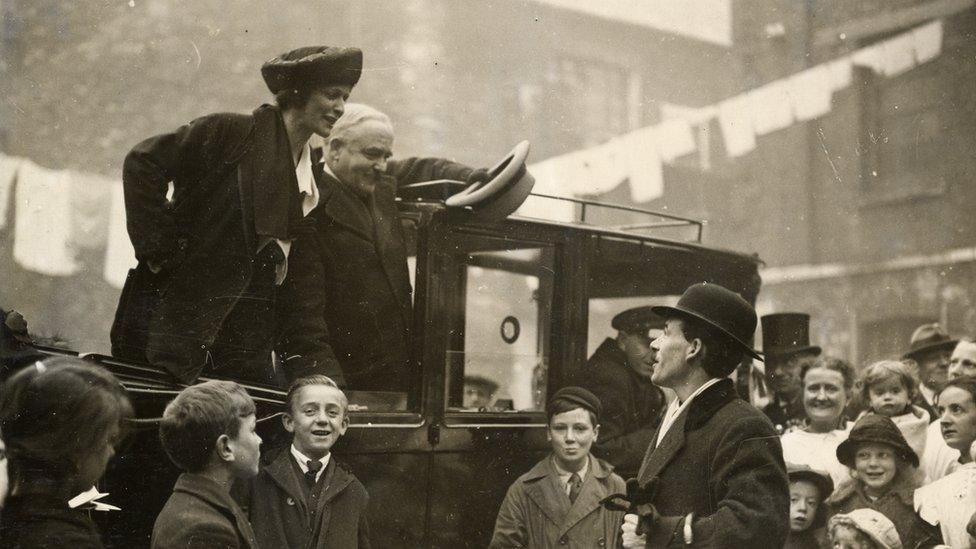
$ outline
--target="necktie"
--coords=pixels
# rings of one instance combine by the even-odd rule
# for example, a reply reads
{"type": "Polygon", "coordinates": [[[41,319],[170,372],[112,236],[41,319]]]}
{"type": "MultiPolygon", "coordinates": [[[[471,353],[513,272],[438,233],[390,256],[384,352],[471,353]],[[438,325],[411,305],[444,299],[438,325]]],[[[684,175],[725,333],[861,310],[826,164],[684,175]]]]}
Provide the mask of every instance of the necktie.
{"type": "Polygon", "coordinates": [[[305,480],[309,486],[314,486],[316,482],[316,478],[317,474],[321,469],[323,465],[320,460],[309,460],[307,463],[308,470],[305,474],[305,480]]]}
{"type": "Polygon", "coordinates": [[[568,482],[569,488],[569,498],[571,502],[575,502],[581,490],[582,485],[582,481],[578,473],[572,473],[572,474],[568,482]]]}

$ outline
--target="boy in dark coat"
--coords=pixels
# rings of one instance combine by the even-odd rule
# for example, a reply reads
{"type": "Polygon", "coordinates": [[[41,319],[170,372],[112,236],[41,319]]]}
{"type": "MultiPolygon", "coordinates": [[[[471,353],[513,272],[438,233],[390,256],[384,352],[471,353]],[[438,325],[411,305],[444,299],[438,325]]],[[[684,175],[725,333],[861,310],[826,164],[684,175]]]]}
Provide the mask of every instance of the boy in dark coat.
{"type": "Polygon", "coordinates": [[[366,548],[370,547],[366,514],[368,494],[356,477],[332,459],[331,448],[348,427],[347,400],[344,394],[328,376],[314,375],[297,379],[290,387],[286,400],[286,410],[282,418],[285,429],[293,435],[292,444],[269,455],[256,478],[239,492],[241,500],[249,515],[260,546],[264,548],[366,548]]]}
{"type": "Polygon", "coordinates": [[[768,417],[738,397],[728,376],[746,356],[759,357],[748,344],[758,323],[753,307],[740,296],[718,285],[703,283],[688,288],[674,307],[654,307],[653,311],[666,319],[664,333],[650,344],[657,354],[652,379],[657,385],[674,389],[678,397],[668,406],[638,474],[642,505],[625,519],[622,538],[626,547],[680,547],[687,546],[722,548],[757,547],[783,547],[789,532],[789,486],[779,438],[768,417]]]}
{"type": "Polygon", "coordinates": [[[168,456],[183,472],[175,484],[173,493],[158,516],[154,526],[151,541],[151,549],[257,549],[255,536],[243,512],[230,496],[230,489],[235,479],[253,477],[258,471],[261,438],[255,432],[255,403],[240,385],[229,381],[209,381],[185,389],[166,407],[160,426],[160,440],[168,456]]]}

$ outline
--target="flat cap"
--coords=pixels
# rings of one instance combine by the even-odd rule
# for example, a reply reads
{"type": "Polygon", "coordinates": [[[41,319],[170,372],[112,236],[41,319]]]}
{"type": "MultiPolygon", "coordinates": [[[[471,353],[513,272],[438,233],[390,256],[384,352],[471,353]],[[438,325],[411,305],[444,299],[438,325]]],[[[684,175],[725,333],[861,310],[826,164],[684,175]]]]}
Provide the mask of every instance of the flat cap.
{"type": "Polygon", "coordinates": [[[264,63],[261,72],[267,86],[273,94],[288,89],[301,89],[335,85],[355,86],[359,79],[362,71],[363,57],[362,51],[357,48],[346,48],[327,46],[308,46],[289,51],[264,63]]]}
{"type": "Polygon", "coordinates": [[[570,386],[559,389],[550,399],[546,411],[550,411],[556,402],[561,401],[569,402],[592,412],[596,415],[598,422],[602,412],[602,405],[600,399],[590,391],[584,388],[576,386],[570,386]]]}
{"type": "Polygon", "coordinates": [[[611,322],[612,328],[627,332],[636,332],[655,328],[658,329],[663,329],[665,322],[663,318],[654,313],[651,306],[642,306],[625,310],[614,316],[611,322]]]}

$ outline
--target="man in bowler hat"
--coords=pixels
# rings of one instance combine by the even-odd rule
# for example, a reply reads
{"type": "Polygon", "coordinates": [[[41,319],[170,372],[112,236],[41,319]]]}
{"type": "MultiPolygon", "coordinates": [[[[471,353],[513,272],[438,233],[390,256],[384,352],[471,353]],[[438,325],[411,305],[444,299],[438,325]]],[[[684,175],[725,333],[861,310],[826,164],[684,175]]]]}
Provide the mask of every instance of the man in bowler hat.
{"type": "Polygon", "coordinates": [[[343,113],[345,103],[362,70],[362,52],[354,48],[315,46],[296,49],[266,62],[260,71],[276,105],[262,105],[250,114],[210,114],[168,133],[152,137],[136,145],[124,160],[123,179],[128,231],[139,265],[128,273],[111,333],[113,355],[165,368],[183,383],[193,383],[208,362],[221,371],[232,371],[237,377],[269,381],[276,288],[287,277],[289,252],[303,218],[319,202],[308,139],[314,134],[326,137],[343,113]]]}
{"type": "Polygon", "coordinates": [[[919,398],[914,402],[929,413],[933,421],[938,417],[935,404],[935,395],[940,391],[947,381],[952,352],[959,340],[949,336],[937,322],[920,325],[913,333],[910,340],[909,350],[904,353],[903,359],[914,361],[918,365],[919,387],[919,398]]]}
{"type": "Polygon", "coordinates": [[[667,320],[662,335],[651,344],[657,355],[652,378],[656,384],[674,389],[678,398],[669,404],[637,475],[640,505],[626,517],[622,530],[625,547],[670,547],[693,546],[724,548],[755,547],[782,547],[789,533],[789,502],[788,479],[779,437],[770,421],[761,412],[738,397],[729,376],[744,357],[760,358],[750,345],[757,322],[754,308],[737,294],[716,284],[700,283],[687,289],[674,307],[656,307],[652,310],[667,320]]]}
{"type": "Polygon", "coordinates": [[[812,363],[821,352],[821,347],[810,345],[809,338],[809,314],[788,312],[765,315],[761,318],[765,372],[765,380],[772,393],[771,401],[762,409],[780,434],[801,426],[806,416],[803,407],[800,374],[804,366],[812,363]]]}
{"type": "Polygon", "coordinates": [[[607,460],[626,479],[635,476],[659,420],[660,413],[666,403],[663,391],[650,381],[655,357],[649,343],[661,333],[664,323],[647,305],[625,310],[612,318],[611,327],[618,331],[616,338],[606,338],[588,360],[579,383],[603,401],[603,416],[601,420],[601,437],[594,446],[593,454],[607,460]]]}

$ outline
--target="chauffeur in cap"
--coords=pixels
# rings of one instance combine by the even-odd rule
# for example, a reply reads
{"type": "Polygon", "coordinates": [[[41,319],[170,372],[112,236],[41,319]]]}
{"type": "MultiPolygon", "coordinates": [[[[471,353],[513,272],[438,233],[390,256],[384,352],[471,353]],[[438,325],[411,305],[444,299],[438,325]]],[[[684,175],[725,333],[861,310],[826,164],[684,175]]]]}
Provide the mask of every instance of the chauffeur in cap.
{"type": "Polygon", "coordinates": [[[802,425],[805,416],[801,396],[800,372],[804,365],[809,364],[821,353],[820,347],[809,344],[809,315],[802,313],[778,313],[762,316],[761,321],[763,340],[763,348],[766,382],[772,392],[771,402],[762,409],[781,433],[802,425]]]}
{"type": "Polygon", "coordinates": [[[920,382],[919,391],[920,398],[915,403],[928,411],[932,419],[937,417],[934,400],[936,395],[945,384],[948,379],[948,371],[951,360],[951,353],[959,341],[949,336],[937,322],[920,325],[911,336],[909,350],[903,354],[903,358],[914,361],[918,366],[918,373],[920,382]]]}
{"type": "Polygon", "coordinates": [[[625,479],[635,476],[659,420],[661,411],[666,403],[662,390],[651,382],[651,377],[654,354],[649,343],[660,334],[664,323],[652,310],[649,305],[626,310],[613,317],[610,325],[617,330],[617,338],[606,338],[588,360],[579,384],[590,390],[604,403],[601,424],[601,437],[594,447],[594,454],[610,462],[625,479]]]}
{"type": "Polygon", "coordinates": [[[754,308],[740,296],[723,287],[703,282],[687,289],[674,307],[654,307],[654,312],[666,319],[664,331],[651,345],[657,354],[651,381],[675,390],[677,398],[669,404],[642,464],[637,479],[640,491],[631,503],[640,503],[635,513],[626,515],[622,538],[626,547],[670,547],[687,546],[722,548],[757,547],[783,547],[789,531],[789,503],[788,480],[779,437],[767,417],[738,397],[728,376],[745,357],[760,358],[750,345],[757,322],[754,308]]]}
{"type": "Polygon", "coordinates": [[[265,380],[269,378],[276,285],[286,278],[289,251],[301,220],[318,202],[308,141],[314,133],[326,137],[343,113],[346,100],[361,74],[363,52],[354,48],[315,46],[296,49],[266,62],[260,71],[277,104],[260,106],[250,114],[210,114],[168,133],[152,137],[136,145],[124,160],[123,183],[129,234],[139,265],[128,273],[111,333],[113,355],[163,367],[184,383],[193,383],[208,361],[221,371],[231,370],[239,377],[265,380]],[[172,199],[166,196],[172,183],[172,199]]]}

